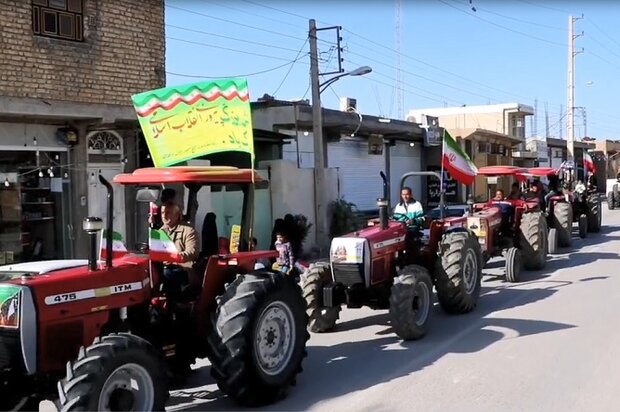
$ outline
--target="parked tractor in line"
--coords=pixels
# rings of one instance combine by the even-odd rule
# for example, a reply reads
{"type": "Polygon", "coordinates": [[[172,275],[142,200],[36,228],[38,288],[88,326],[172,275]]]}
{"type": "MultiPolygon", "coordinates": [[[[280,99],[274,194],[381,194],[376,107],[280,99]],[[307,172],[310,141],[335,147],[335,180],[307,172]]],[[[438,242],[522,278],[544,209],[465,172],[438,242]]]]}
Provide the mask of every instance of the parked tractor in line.
{"type": "MultiPolygon", "coordinates": [[[[490,199],[485,203],[475,204],[470,200],[471,207],[467,222],[467,226],[478,238],[481,245],[485,263],[494,256],[505,256],[505,276],[507,281],[516,283],[519,279],[522,269],[533,270],[542,270],[546,264],[548,245],[548,235],[546,219],[540,207],[540,201],[537,196],[527,200],[519,199],[510,199],[494,200],[489,195],[490,199]]],[[[479,168],[478,176],[498,178],[510,177],[520,179],[525,175],[526,169],[510,166],[488,166],[479,168]]]]}
{"type": "MultiPolygon", "coordinates": [[[[408,229],[407,223],[397,220],[400,216],[389,217],[388,202],[389,185],[385,175],[381,172],[384,188],[383,198],[378,200],[380,218],[369,222],[369,227],[331,240],[330,262],[322,262],[311,265],[302,278],[302,287],[307,306],[310,330],[314,332],[327,332],[335,327],[342,304],[352,309],[367,306],[373,309],[389,309],[391,324],[397,335],[404,340],[421,339],[427,332],[431,313],[433,284],[436,289],[439,302],[443,309],[450,313],[467,313],[475,308],[480,293],[483,261],[480,246],[475,236],[466,226],[466,219],[462,217],[445,218],[443,213],[445,202],[442,192],[440,204],[442,212],[438,220],[427,220],[425,228],[421,231],[408,229]]],[[[400,187],[404,187],[407,178],[417,176],[434,176],[440,178],[439,174],[434,172],[411,172],[402,175],[400,187]]]]}
{"type": "MultiPolygon", "coordinates": [[[[161,263],[149,257],[147,244],[140,245],[139,251],[112,258],[112,217],[113,194],[112,185],[100,176],[100,180],[108,189],[106,261],[98,262],[96,256],[96,239],[103,228],[102,219],[92,218],[85,221],[85,229],[91,233],[91,252],[88,260],[43,261],[0,266],[0,402],[6,407],[15,398],[43,392],[50,383],[57,382],[57,404],[60,411],[87,410],[163,410],[168,396],[168,379],[174,371],[185,371],[198,358],[210,358],[212,374],[221,390],[236,402],[245,405],[269,404],[283,397],[301,370],[308,334],[305,307],[299,286],[283,274],[267,270],[254,270],[258,261],[276,257],[273,251],[248,251],[254,201],[254,183],[262,180],[254,171],[227,167],[171,167],[139,169],[130,174],[117,175],[113,182],[124,185],[159,187],[163,184],[184,184],[189,190],[188,208],[191,222],[195,214],[196,194],[205,185],[234,185],[242,189],[244,196],[241,226],[240,252],[207,257],[196,265],[203,277],[199,283],[183,290],[180,296],[168,296],[161,263]]],[[[137,201],[155,201],[160,196],[157,190],[145,188],[137,192],[137,201]]]]}

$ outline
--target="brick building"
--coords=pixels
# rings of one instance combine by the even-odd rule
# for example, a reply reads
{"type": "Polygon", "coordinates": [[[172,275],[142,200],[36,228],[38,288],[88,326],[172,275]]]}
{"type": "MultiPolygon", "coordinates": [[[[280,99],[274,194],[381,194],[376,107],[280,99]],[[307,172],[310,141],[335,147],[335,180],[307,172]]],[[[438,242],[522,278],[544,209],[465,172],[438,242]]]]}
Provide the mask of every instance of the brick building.
{"type": "MultiPolygon", "coordinates": [[[[140,130],[131,102],[131,94],[165,86],[165,68],[164,0],[0,0],[0,160],[0,262],[34,259],[85,257],[87,242],[81,227],[82,218],[91,214],[105,218],[105,191],[95,177],[100,173],[107,177],[132,168],[138,158],[140,130]]],[[[115,190],[114,226],[131,241],[133,237],[125,228],[134,228],[131,211],[133,203],[121,187],[115,190]]]]}

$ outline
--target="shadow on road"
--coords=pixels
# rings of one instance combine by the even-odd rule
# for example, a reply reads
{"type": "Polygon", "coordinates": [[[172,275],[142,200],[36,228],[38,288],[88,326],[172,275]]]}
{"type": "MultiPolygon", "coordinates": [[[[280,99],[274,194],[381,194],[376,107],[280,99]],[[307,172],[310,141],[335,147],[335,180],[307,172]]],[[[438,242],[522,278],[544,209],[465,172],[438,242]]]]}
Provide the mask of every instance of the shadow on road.
{"type": "MultiPolygon", "coordinates": [[[[428,335],[420,341],[404,342],[394,335],[389,324],[389,316],[384,311],[363,319],[357,319],[341,323],[336,333],[372,325],[386,325],[385,329],[377,332],[372,340],[346,342],[330,346],[309,346],[304,371],[299,377],[297,387],[293,388],[288,398],[278,403],[265,408],[264,410],[296,411],[307,410],[318,402],[351,393],[418,372],[450,353],[472,353],[480,351],[506,337],[505,333],[493,329],[510,329],[512,338],[550,332],[575,327],[574,325],[536,320],[497,317],[496,312],[541,301],[555,294],[559,288],[572,282],[558,282],[554,285],[544,288],[519,289],[515,287],[483,288],[483,294],[476,309],[471,313],[463,315],[448,315],[435,305],[428,335]]],[[[207,397],[214,400],[183,410],[241,410],[223,395],[217,398],[218,392],[212,392],[207,397]]],[[[529,278],[526,282],[537,283],[535,279],[529,278]]],[[[312,345],[312,337],[308,344],[312,345]]]]}

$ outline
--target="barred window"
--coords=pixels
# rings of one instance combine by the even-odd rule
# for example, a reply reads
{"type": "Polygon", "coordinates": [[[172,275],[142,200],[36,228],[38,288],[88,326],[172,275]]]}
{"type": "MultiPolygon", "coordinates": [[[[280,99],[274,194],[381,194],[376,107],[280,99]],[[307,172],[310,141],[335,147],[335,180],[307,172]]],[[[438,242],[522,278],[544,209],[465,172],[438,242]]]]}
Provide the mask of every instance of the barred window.
{"type": "Polygon", "coordinates": [[[76,41],[83,41],[83,4],[82,0],[32,0],[32,21],[33,33],[36,35],[76,41]]]}

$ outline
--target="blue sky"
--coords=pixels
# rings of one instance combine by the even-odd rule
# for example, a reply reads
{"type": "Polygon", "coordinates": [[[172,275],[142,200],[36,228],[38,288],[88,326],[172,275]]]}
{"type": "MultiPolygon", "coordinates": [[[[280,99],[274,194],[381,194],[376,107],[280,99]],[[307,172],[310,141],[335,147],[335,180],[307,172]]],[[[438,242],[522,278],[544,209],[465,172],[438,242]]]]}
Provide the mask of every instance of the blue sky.
{"type": "MultiPolygon", "coordinates": [[[[401,66],[403,77],[404,113],[419,108],[518,102],[533,106],[538,101],[537,131],[540,136],[545,134],[545,104],[549,115],[550,135],[558,137],[563,124],[562,136],[566,138],[565,119],[560,123],[561,105],[565,114],[567,103],[568,31],[569,14],[584,18],[575,22],[575,33],[585,35],[576,39],[576,50],[585,49],[575,59],[575,107],[585,107],[588,135],[600,139],[618,139],[620,134],[616,96],[620,95],[620,28],[618,24],[620,5],[610,1],[575,2],[543,0],[402,0],[401,17],[401,66]]],[[[318,27],[342,26],[343,69],[351,70],[362,65],[370,65],[374,72],[362,77],[344,77],[321,95],[324,107],[338,108],[340,96],[357,98],[359,111],[370,114],[398,117],[397,86],[396,0],[391,1],[223,0],[166,0],[166,65],[168,85],[179,85],[204,79],[243,76],[248,78],[252,101],[267,93],[281,99],[309,98],[308,19],[315,18],[318,27]]],[[[337,68],[337,59],[334,52],[335,32],[323,31],[318,38],[322,72],[337,68]]],[[[576,137],[584,136],[582,111],[576,110],[576,137]]]]}

